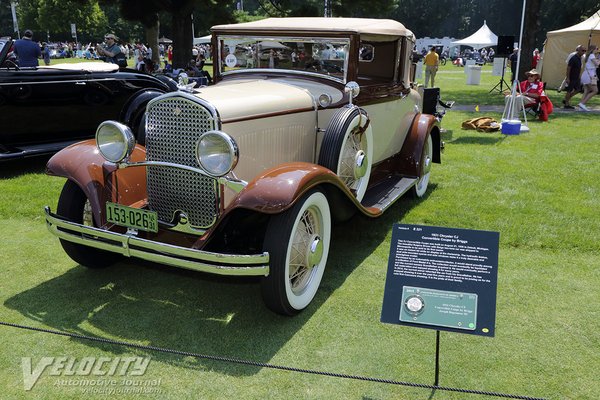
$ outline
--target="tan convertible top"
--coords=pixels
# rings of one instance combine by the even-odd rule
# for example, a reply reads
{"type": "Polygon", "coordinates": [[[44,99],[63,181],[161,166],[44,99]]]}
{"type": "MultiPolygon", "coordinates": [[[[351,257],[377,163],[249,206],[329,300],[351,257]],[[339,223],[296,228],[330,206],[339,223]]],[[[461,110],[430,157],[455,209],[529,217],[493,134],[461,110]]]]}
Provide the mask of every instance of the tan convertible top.
{"type": "Polygon", "coordinates": [[[338,33],[359,34],[362,40],[373,41],[390,41],[407,36],[414,39],[413,33],[404,27],[404,25],[394,20],[386,19],[347,18],[301,17],[295,17],[291,18],[271,18],[245,23],[213,26],[211,30],[219,33],[240,32],[261,32],[276,33],[284,36],[286,31],[297,32],[324,33],[338,33]]]}

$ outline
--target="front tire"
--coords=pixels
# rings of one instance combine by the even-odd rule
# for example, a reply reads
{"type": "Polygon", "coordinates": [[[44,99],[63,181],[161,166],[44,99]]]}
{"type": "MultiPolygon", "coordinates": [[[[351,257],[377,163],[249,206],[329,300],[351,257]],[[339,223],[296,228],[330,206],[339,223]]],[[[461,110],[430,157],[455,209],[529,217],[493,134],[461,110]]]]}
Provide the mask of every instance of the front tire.
{"type": "Polygon", "coordinates": [[[427,191],[430,175],[432,162],[433,150],[433,146],[432,139],[430,134],[428,134],[423,147],[420,163],[420,173],[418,181],[414,187],[413,185],[413,193],[414,197],[419,198],[423,197],[427,191]]]}
{"type": "Polygon", "coordinates": [[[329,205],[324,193],[319,190],[313,190],[302,196],[292,208],[278,215],[271,217],[268,225],[264,243],[264,250],[270,253],[270,274],[261,280],[261,289],[263,298],[268,308],[277,313],[284,315],[294,315],[308,306],[315,296],[323,275],[327,260],[331,237],[331,215],[329,205]]]}
{"type": "MultiPolygon", "coordinates": [[[[57,214],[71,222],[90,226],[94,225],[90,202],[79,186],[72,181],[68,180],[64,186],[59,199],[57,209],[57,214]]],[[[91,268],[101,268],[109,266],[116,262],[118,255],[86,246],[74,243],[63,239],[59,239],[64,250],[71,259],[83,266],[91,268]]]]}

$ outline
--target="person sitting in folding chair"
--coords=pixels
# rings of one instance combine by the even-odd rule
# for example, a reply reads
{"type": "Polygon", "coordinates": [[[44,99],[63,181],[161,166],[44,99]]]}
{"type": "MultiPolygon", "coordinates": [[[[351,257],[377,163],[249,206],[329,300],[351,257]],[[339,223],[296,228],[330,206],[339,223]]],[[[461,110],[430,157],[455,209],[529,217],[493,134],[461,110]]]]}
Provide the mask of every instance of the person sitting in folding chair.
{"type": "MultiPolygon", "coordinates": [[[[527,77],[527,80],[520,82],[520,94],[517,95],[517,105],[522,99],[525,109],[530,109],[538,116],[541,121],[548,121],[548,115],[552,113],[553,109],[553,106],[550,100],[546,95],[544,89],[544,83],[540,81],[540,74],[535,68],[525,73],[527,77]]],[[[510,99],[510,94],[504,98],[507,103],[510,99]]]]}

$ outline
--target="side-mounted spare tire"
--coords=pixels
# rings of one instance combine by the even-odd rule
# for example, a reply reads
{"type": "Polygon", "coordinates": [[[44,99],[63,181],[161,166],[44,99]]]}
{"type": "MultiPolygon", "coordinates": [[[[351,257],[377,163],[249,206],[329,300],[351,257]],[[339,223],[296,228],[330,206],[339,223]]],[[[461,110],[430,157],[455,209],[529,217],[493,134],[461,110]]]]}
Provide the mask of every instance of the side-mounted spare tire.
{"type": "Polygon", "coordinates": [[[367,112],[356,106],[349,106],[340,109],[333,115],[326,130],[321,146],[318,163],[334,172],[354,194],[359,203],[363,198],[368,186],[371,171],[373,154],[373,139],[372,130],[367,112]]]}
{"type": "Polygon", "coordinates": [[[146,132],[145,131],[145,117],[146,107],[149,101],[159,96],[164,94],[164,92],[158,89],[146,89],[138,92],[127,102],[122,111],[120,120],[125,124],[130,127],[138,144],[145,145],[146,132]]]}

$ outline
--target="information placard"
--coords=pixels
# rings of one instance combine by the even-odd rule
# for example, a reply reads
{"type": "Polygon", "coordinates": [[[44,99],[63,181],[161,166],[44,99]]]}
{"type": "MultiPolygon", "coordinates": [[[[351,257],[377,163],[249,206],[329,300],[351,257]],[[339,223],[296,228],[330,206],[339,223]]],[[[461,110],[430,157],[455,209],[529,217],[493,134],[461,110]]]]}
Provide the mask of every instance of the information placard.
{"type": "Polygon", "coordinates": [[[503,70],[505,67],[505,59],[498,57],[494,57],[492,69],[492,76],[503,76],[503,70]]]}
{"type": "Polygon", "coordinates": [[[494,336],[496,299],[499,233],[495,232],[415,225],[394,224],[381,318],[381,322],[488,336],[494,336]]]}

